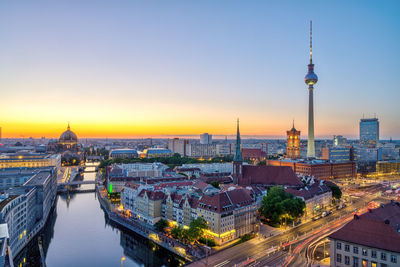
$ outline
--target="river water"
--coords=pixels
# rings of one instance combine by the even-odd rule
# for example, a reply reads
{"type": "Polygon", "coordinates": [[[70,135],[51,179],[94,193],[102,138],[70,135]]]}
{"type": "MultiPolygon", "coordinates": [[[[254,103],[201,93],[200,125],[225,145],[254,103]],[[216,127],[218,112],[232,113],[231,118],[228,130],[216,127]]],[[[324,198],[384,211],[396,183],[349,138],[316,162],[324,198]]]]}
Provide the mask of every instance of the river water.
{"type": "MultiPolygon", "coordinates": [[[[126,259],[122,261],[122,266],[178,266],[184,264],[184,261],[168,251],[148,240],[110,222],[98,202],[96,194],[92,193],[77,193],[70,195],[59,195],[54,209],[43,230],[38,236],[41,236],[47,266],[65,267],[76,266],[121,266],[121,259],[126,259]]],[[[40,266],[40,255],[38,247],[38,237],[35,237],[24,250],[15,257],[14,262],[15,266],[40,266]]],[[[84,173],[84,180],[91,180],[95,179],[95,173],[84,173]]],[[[82,185],[82,188],[87,189],[95,185],[82,185]]]]}

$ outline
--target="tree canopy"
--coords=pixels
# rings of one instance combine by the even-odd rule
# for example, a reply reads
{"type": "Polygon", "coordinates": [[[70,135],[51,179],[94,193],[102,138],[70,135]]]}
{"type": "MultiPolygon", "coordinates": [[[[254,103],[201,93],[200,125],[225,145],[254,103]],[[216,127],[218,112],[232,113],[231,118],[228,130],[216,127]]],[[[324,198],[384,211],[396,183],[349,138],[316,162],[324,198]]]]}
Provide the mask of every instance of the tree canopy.
{"type": "Polygon", "coordinates": [[[337,199],[339,200],[341,198],[342,194],[341,190],[340,189],[337,185],[329,185],[329,186],[332,191],[332,196],[337,199]]]}
{"type": "Polygon", "coordinates": [[[216,181],[212,181],[210,184],[215,188],[220,189],[219,183],[216,181]]]}
{"type": "Polygon", "coordinates": [[[296,197],[292,194],[286,192],[284,188],[280,186],[274,186],[269,189],[266,196],[264,196],[262,202],[261,207],[259,211],[271,225],[276,225],[281,224],[283,220],[288,223],[296,220],[304,214],[305,202],[301,199],[296,197]]]}
{"type": "Polygon", "coordinates": [[[171,233],[173,237],[182,241],[183,242],[188,243],[192,243],[202,237],[203,233],[204,230],[208,229],[207,223],[206,222],[203,218],[199,217],[192,221],[191,222],[189,228],[184,228],[180,226],[176,226],[171,229],[171,233]]]}

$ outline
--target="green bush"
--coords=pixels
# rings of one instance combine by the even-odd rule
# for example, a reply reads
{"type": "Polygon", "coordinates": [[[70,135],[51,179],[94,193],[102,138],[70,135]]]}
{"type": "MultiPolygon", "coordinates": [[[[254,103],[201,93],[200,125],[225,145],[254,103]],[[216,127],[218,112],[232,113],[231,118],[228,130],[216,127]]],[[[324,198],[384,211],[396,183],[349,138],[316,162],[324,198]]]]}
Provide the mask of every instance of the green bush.
{"type": "Polygon", "coordinates": [[[201,243],[206,245],[210,247],[212,247],[216,246],[216,244],[214,240],[209,238],[201,237],[197,240],[201,243]]]}

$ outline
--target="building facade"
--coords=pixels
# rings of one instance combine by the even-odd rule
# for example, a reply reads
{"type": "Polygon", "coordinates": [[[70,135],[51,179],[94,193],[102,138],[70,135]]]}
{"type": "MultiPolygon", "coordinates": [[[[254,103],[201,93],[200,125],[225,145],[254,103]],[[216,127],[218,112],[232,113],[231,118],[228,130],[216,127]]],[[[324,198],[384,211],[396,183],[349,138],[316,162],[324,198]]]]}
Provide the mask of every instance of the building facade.
{"type": "Polygon", "coordinates": [[[300,131],[296,130],[293,122],[293,126],[291,130],[287,131],[287,146],[286,157],[288,158],[295,159],[300,158],[300,131]]]}
{"type": "Polygon", "coordinates": [[[294,172],[298,175],[305,176],[312,176],[318,179],[326,180],[327,179],[334,179],[353,178],[357,176],[356,163],[351,161],[352,162],[347,162],[339,163],[321,160],[304,161],[282,160],[267,160],[266,163],[269,166],[287,166],[291,167],[294,172]]]}
{"type": "Polygon", "coordinates": [[[168,144],[168,149],[172,151],[172,154],[178,153],[179,154],[183,157],[188,156],[188,155],[186,151],[186,146],[189,144],[189,140],[185,139],[173,138],[175,139],[169,139],[168,144]]]}
{"type": "Polygon", "coordinates": [[[379,122],[377,118],[369,118],[367,119],[361,119],[360,122],[359,126],[360,130],[360,145],[364,147],[375,148],[379,146],[379,122]]]}
{"type": "Polygon", "coordinates": [[[330,260],[331,266],[343,266],[391,267],[400,266],[400,237],[399,233],[400,215],[400,203],[392,201],[391,203],[385,204],[379,208],[370,210],[366,213],[361,215],[354,215],[354,219],[340,229],[329,236],[330,242],[330,260]]]}
{"type": "Polygon", "coordinates": [[[200,135],[200,144],[205,145],[213,144],[212,143],[212,135],[207,133],[204,133],[200,135]]]}

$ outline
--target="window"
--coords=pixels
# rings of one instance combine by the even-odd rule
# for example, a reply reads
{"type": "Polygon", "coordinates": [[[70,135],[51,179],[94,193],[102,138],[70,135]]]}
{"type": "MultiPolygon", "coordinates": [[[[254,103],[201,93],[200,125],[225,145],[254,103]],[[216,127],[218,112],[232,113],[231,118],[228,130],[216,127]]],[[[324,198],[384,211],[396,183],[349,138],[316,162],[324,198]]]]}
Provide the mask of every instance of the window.
{"type": "Polygon", "coordinates": [[[350,250],[350,246],[347,244],[345,244],[345,251],[349,252],[350,250]]]}
{"type": "Polygon", "coordinates": [[[354,246],[353,248],[353,252],[354,254],[358,254],[358,247],[354,246]]]}
{"type": "Polygon", "coordinates": [[[380,267],[387,267],[387,264],[381,263],[380,267]]]}
{"type": "Polygon", "coordinates": [[[362,261],[362,267],[368,267],[368,261],[364,259],[362,261]]]}
{"type": "Polygon", "coordinates": [[[362,254],[363,256],[367,256],[368,254],[367,253],[367,249],[363,248],[362,249],[362,254]]]}
{"type": "Polygon", "coordinates": [[[383,253],[382,251],[381,256],[381,260],[382,260],[386,261],[387,257],[386,259],[386,253],[383,253]]]}
{"type": "Polygon", "coordinates": [[[339,263],[341,263],[342,259],[342,255],[341,254],[337,254],[336,261],[339,263]]]}
{"type": "Polygon", "coordinates": [[[345,264],[348,265],[350,264],[350,257],[349,256],[345,256],[345,264]]]}
{"type": "Polygon", "coordinates": [[[377,252],[374,250],[372,250],[371,253],[371,257],[373,258],[377,258],[377,252]]]}
{"type": "Polygon", "coordinates": [[[341,243],[339,242],[337,242],[337,249],[339,249],[340,251],[341,247],[341,243]]]}
{"type": "Polygon", "coordinates": [[[395,255],[391,255],[391,262],[393,263],[397,263],[397,256],[395,255]]]}
{"type": "Polygon", "coordinates": [[[357,257],[353,257],[353,267],[358,267],[359,266],[358,263],[358,258],[357,257]]]}
{"type": "Polygon", "coordinates": [[[377,267],[377,263],[375,262],[371,262],[371,267],[377,267]]]}

